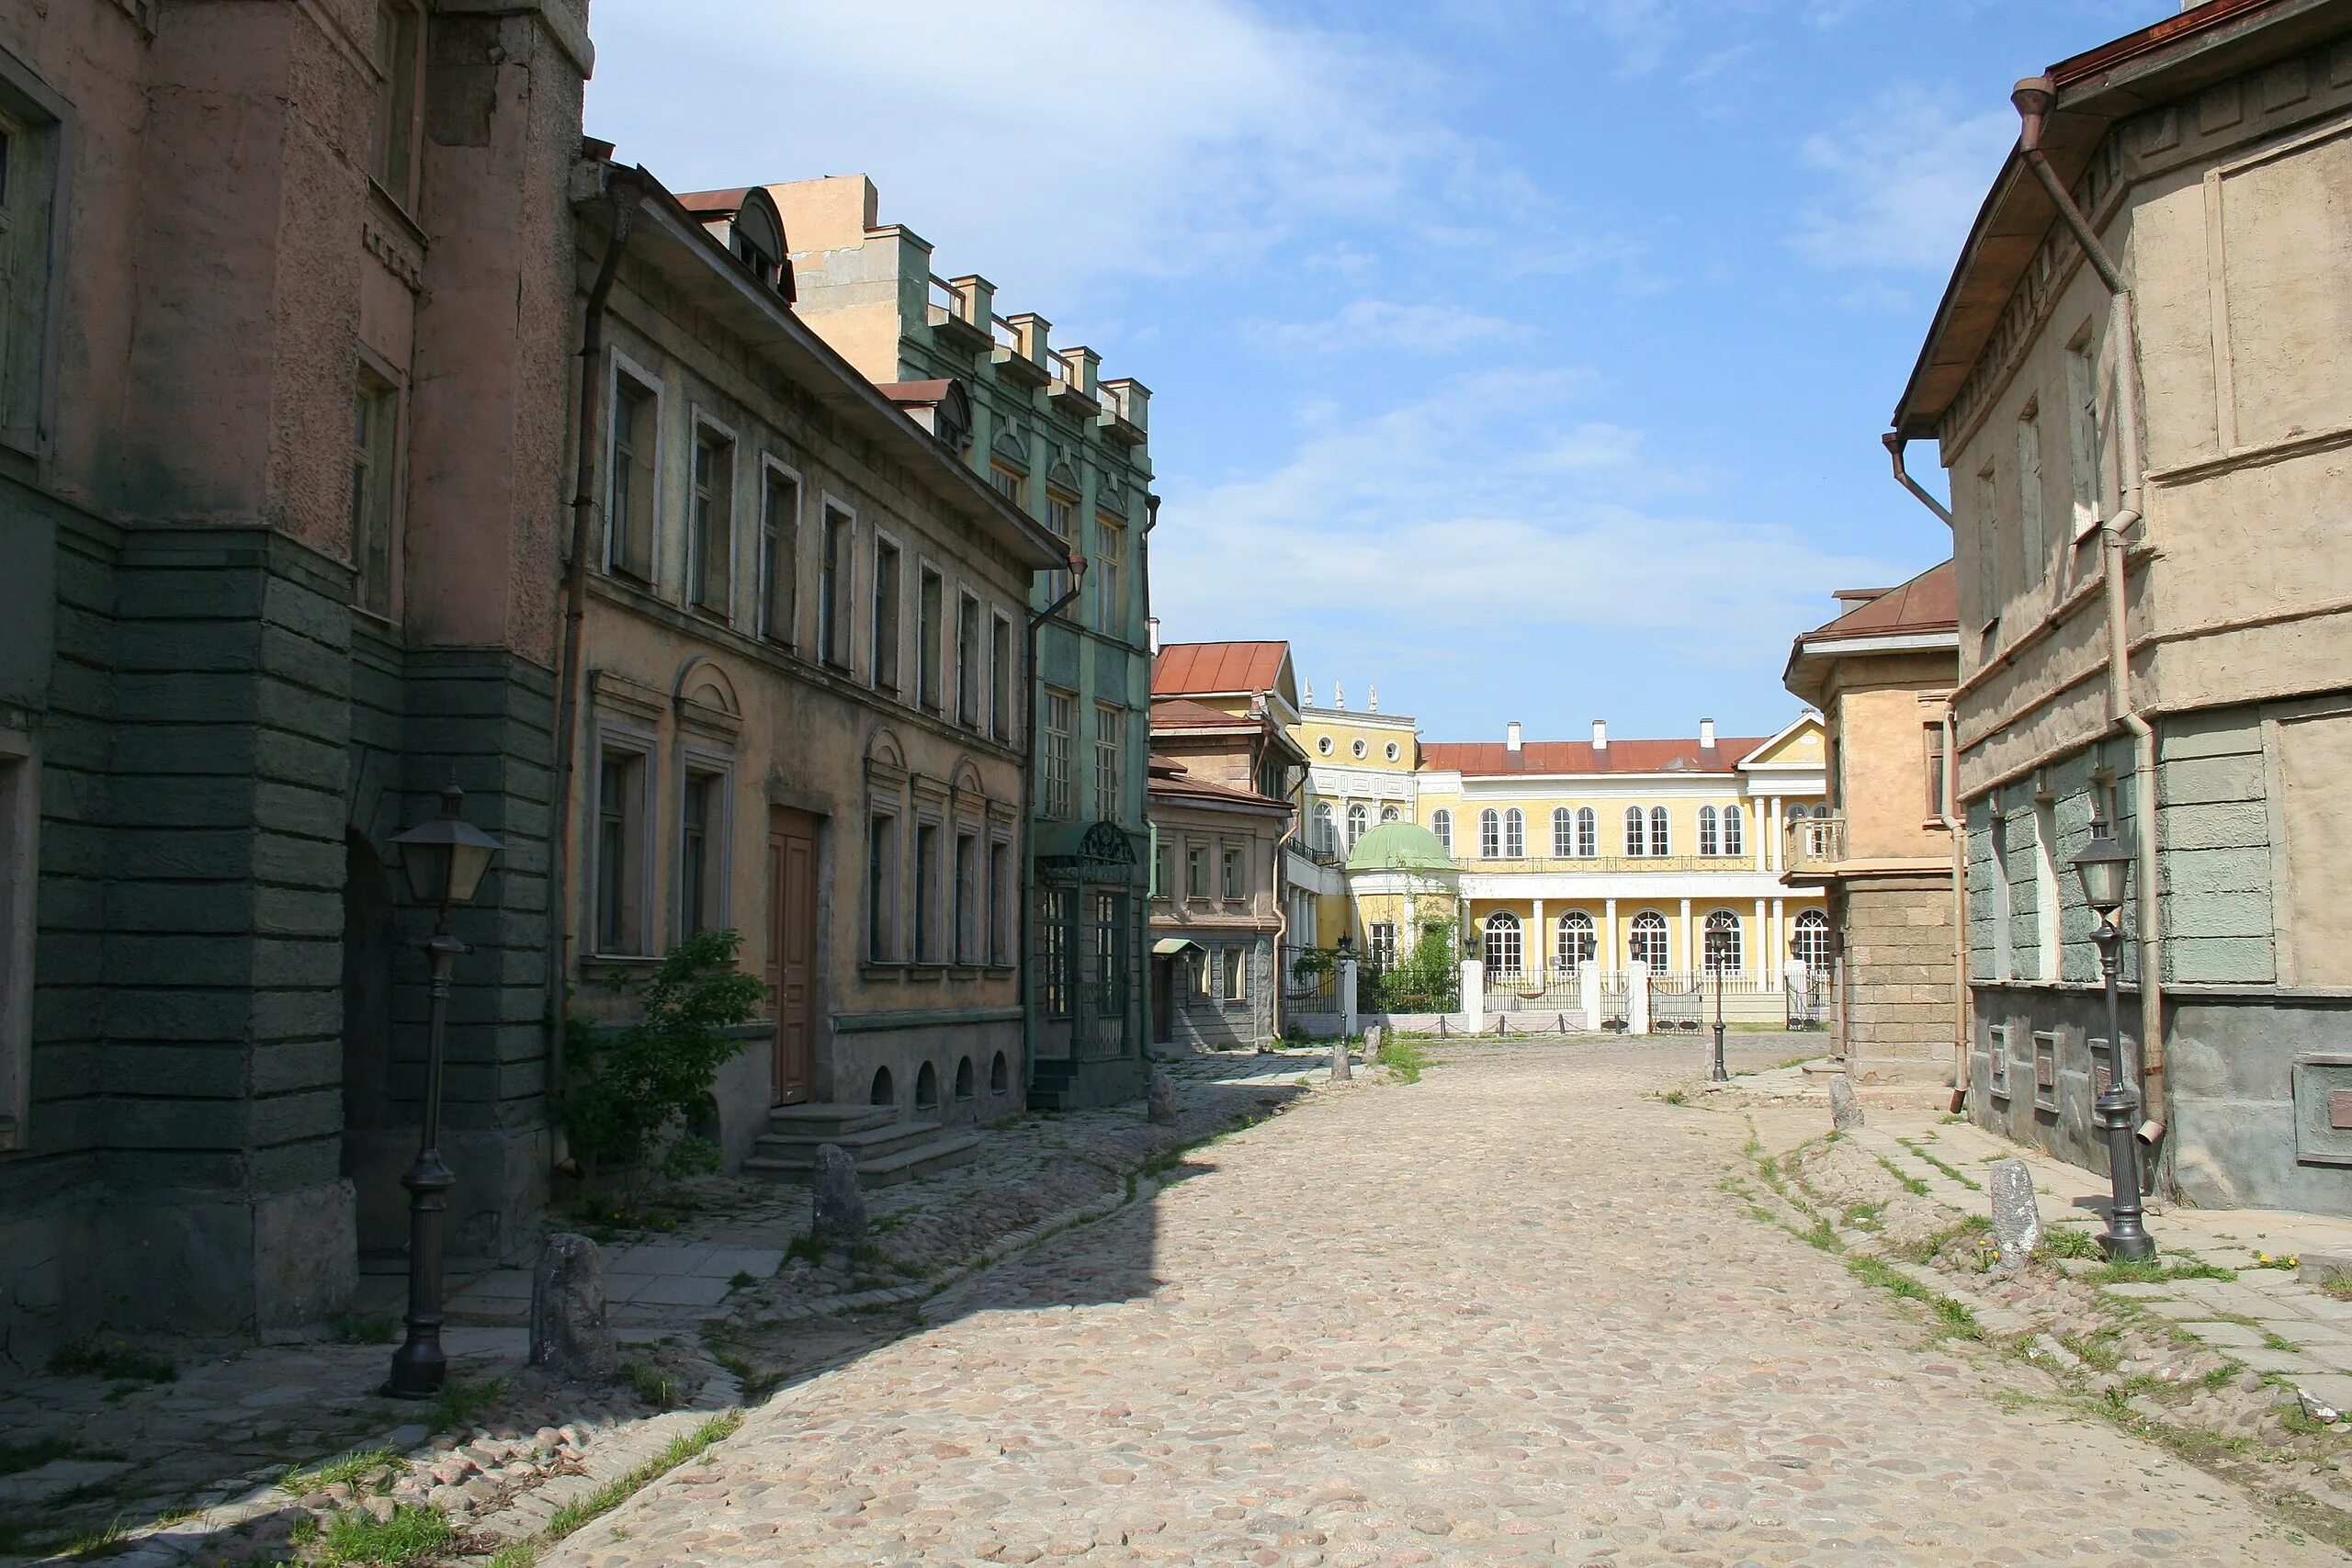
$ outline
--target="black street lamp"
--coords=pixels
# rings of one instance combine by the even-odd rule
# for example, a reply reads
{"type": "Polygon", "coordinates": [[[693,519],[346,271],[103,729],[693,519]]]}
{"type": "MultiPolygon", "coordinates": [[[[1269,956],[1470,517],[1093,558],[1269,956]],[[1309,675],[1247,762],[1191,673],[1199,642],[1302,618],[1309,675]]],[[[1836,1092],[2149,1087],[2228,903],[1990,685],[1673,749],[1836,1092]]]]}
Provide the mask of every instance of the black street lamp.
{"type": "Polygon", "coordinates": [[[405,1399],[433,1398],[446,1380],[447,1358],[441,1345],[445,1197],[457,1180],[437,1152],[447,1018],[452,961],[468,947],[449,934],[449,908],[470,900],[501,841],[464,820],[462,790],[453,782],[442,790],[439,817],[393,837],[413,897],[436,910],[435,934],[423,944],[431,963],[428,1054],[419,1154],[401,1180],[412,1195],[407,1337],[393,1356],[384,1394],[405,1399]]]}
{"type": "Polygon", "coordinates": [[[1729,1080],[1725,1059],[1724,1002],[1724,965],[1719,957],[1715,966],[1715,1016],[1713,1027],[1713,1056],[1710,1081],[1726,1084],[1729,1080]]]}
{"type": "Polygon", "coordinates": [[[2088,905],[2100,920],[2093,934],[2101,964],[2110,1067],[2109,1083],[2094,1102],[2095,1118],[2109,1154],[2112,1198],[2109,1227],[2098,1239],[2109,1258],[2142,1258],[2152,1257],[2157,1248],[2144,1226],[2135,1130],[2141,1108],[2132,1073],[2127,1068],[2120,1020],[2118,976],[2122,934],[2117,919],[2126,897],[2132,855],[2111,834],[2104,818],[2093,818],[2091,841],[2071,859],[2088,905]]]}

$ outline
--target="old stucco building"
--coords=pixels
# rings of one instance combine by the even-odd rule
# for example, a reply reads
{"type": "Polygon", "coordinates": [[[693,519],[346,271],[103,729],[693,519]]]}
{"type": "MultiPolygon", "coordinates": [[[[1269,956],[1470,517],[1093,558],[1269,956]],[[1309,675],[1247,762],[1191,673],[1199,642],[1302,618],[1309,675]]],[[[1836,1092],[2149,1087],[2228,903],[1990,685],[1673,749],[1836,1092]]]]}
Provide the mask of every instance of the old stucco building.
{"type": "Polygon", "coordinates": [[[2343,872],[2352,808],[2352,547],[2347,432],[2352,432],[2352,241],[2342,194],[2352,183],[2352,5],[2340,0],[2217,0],[2063,62],[2018,87],[2021,138],[1984,202],[1895,413],[1891,445],[1932,439],[1950,478],[1959,581],[1958,794],[1968,821],[1972,1115],[2082,1163],[2099,1164],[2088,1107],[2102,1075],[2136,1070],[2143,1080],[2159,1180],[2199,1202],[2352,1211],[2352,892],[2343,872]],[[2068,866],[2097,815],[2109,818],[2135,856],[2122,958],[2127,997],[2120,1061],[2106,1041],[2089,914],[2068,866]]]}
{"type": "Polygon", "coordinates": [[[920,1173],[970,1151],[974,1140],[945,1132],[1023,1109],[1024,1051],[1019,961],[1028,677],[1023,627],[1033,574],[1062,560],[1057,544],[962,461],[972,423],[958,385],[876,388],[794,314],[786,230],[761,187],[673,196],[645,174],[597,159],[581,182],[579,284],[590,297],[616,243],[616,212],[629,214],[605,301],[587,443],[599,490],[589,550],[566,910],[579,994],[638,973],[693,932],[730,927],[742,936],[741,963],[768,980],[769,1013],[715,1088],[715,1132],[729,1166],[801,1177],[824,1141],[850,1147],[868,1179],[920,1173]]]}
{"type": "Polygon", "coordinates": [[[397,1172],[413,1152],[424,966],[389,843],[453,777],[505,849],[456,929],[470,945],[455,1006],[444,1153],[460,1176],[449,1227],[454,1253],[495,1257],[528,1234],[548,1171],[546,847],[563,439],[573,290],[563,178],[575,151],[588,51],[583,8],[566,0],[523,0],[443,16],[410,0],[126,4],[0,7],[0,1350],[28,1360],[68,1325],[265,1330],[314,1319],[348,1294],[359,1255],[404,1239],[397,1172]]]}
{"type": "Polygon", "coordinates": [[[1056,536],[1084,569],[1045,576],[1033,596],[1035,790],[1031,806],[1030,1029],[1033,1100],[1041,1106],[1067,1108],[1115,1102],[1142,1093],[1146,1070],[1146,772],[1148,720],[1148,536],[1155,517],[1147,441],[1148,390],[1133,378],[1100,378],[1098,356],[1085,347],[1051,347],[1048,321],[1034,313],[996,314],[995,288],[981,276],[935,276],[930,245],[904,226],[879,224],[875,186],[864,175],[769,185],[792,243],[799,315],[867,378],[882,385],[956,379],[968,394],[971,423],[964,457],[973,470],[1056,536]]]}
{"type": "Polygon", "coordinates": [[[1965,1079],[1954,1053],[1966,1033],[1961,1016],[1959,913],[1955,906],[1954,819],[1949,787],[1949,696],[1956,673],[1953,564],[1946,560],[1894,589],[1841,592],[1845,613],[1796,638],[1783,678],[1786,688],[1823,714],[1830,814],[1791,823],[1783,882],[1825,894],[1837,981],[1826,1021],[1833,1049],[1850,1076],[1866,1082],[1959,1083],[1965,1079]]]}

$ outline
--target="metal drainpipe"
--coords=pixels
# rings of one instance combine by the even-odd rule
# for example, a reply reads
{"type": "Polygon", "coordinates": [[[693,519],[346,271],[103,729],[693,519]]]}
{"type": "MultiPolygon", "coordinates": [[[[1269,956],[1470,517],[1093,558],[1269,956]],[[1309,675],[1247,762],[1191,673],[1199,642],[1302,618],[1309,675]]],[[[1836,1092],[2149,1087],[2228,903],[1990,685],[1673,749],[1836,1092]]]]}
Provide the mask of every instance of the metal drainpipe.
{"type": "Polygon", "coordinates": [[[1024,1053],[1024,1089],[1034,1089],[1037,1049],[1035,980],[1032,963],[1035,875],[1034,840],[1038,802],[1037,741],[1042,727],[1038,720],[1036,696],[1037,633],[1044,623],[1076,600],[1081,591],[1086,569],[1086,558],[1074,553],[1068,558],[1073,579],[1070,588],[1043,610],[1028,616],[1025,637],[1025,691],[1032,698],[1032,719],[1026,742],[1028,778],[1026,825],[1030,841],[1023,844],[1021,884],[1022,908],[1018,920],[1020,982],[1026,1038],[1024,1053]]]}
{"type": "Polygon", "coordinates": [[[2134,846],[2137,869],[2143,1099],[2149,1109],[2138,1136],[2151,1146],[2161,1141],[2168,1113],[2163,1027],[2160,908],[2156,838],[2156,749],[2154,727],[2131,704],[2125,533],[2143,517],[2145,462],[2139,434],[2140,378],[2132,291],[2115,260],[2052,166],[2041,145],[2046,118],[2055,99],[2054,86],[2047,76],[2018,81],[2011,96],[2021,120],[2018,149],[2110,294],[2109,338],[2117,347],[2117,423],[2120,428],[2122,494],[2120,509],[2099,524],[2109,644],[2109,683],[2111,720],[2132,737],[2135,807],[2140,818],[2134,846]]]}
{"type": "Polygon", "coordinates": [[[1948,700],[1941,716],[1945,779],[1938,805],[1939,818],[1952,843],[1955,961],[1955,1041],[1954,1086],[1950,1109],[1955,1115],[1962,1110],[1971,1086],[1968,1066],[1970,1049],[1967,927],[1966,922],[1967,836],[1954,808],[1957,774],[1956,718],[1948,700]]]}
{"type": "MultiPolygon", "coordinates": [[[[569,874],[575,832],[570,793],[576,762],[582,654],[590,543],[594,533],[597,368],[603,350],[606,305],[644,191],[634,170],[612,169],[605,197],[612,209],[612,231],[585,302],[578,391],[576,478],[570,553],[560,585],[564,629],[560,656],[551,800],[556,817],[556,844],[549,866],[549,915],[552,926],[551,1021],[547,1090],[551,1101],[560,1098],[566,1068],[570,966],[572,946],[569,874]]],[[[560,1126],[556,1134],[558,1165],[566,1162],[560,1126]]]]}

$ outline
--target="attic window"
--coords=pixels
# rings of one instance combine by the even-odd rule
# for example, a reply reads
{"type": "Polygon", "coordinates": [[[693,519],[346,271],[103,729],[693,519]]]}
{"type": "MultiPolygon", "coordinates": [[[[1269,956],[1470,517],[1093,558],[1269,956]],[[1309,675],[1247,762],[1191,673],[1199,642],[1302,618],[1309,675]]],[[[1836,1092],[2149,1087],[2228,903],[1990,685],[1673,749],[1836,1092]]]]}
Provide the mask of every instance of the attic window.
{"type": "Polygon", "coordinates": [[[785,240],[779,218],[763,194],[755,188],[745,193],[729,225],[729,249],[763,286],[791,296],[788,277],[784,269],[785,240]]]}
{"type": "Polygon", "coordinates": [[[735,254],[763,285],[773,288],[777,280],[781,260],[770,254],[739,225],[734,235],[732,249],[735,254]]]}

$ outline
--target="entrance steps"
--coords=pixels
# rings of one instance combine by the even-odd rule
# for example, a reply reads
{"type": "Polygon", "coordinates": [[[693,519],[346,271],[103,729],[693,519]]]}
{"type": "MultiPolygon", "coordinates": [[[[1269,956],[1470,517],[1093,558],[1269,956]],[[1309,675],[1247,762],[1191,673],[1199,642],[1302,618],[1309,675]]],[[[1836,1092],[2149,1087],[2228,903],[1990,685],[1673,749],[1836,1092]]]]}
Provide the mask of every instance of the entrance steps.
{"type": "Polygon", "coordinates": [[[820,1145],[838,1145],[854,1158],[861,1185],[871,1189],[911,1179],[966,1163],[976,1156],[983,1138],[978,1132],[948,1131],[936,1122],[903,1119],[895,1106],[807,1103],[771,1108],[768,1131],[758,1138],[753,1154],[744,1163],[743,1173],[780,1182],[807,1183],[812,1177],[820,1145]]]}

